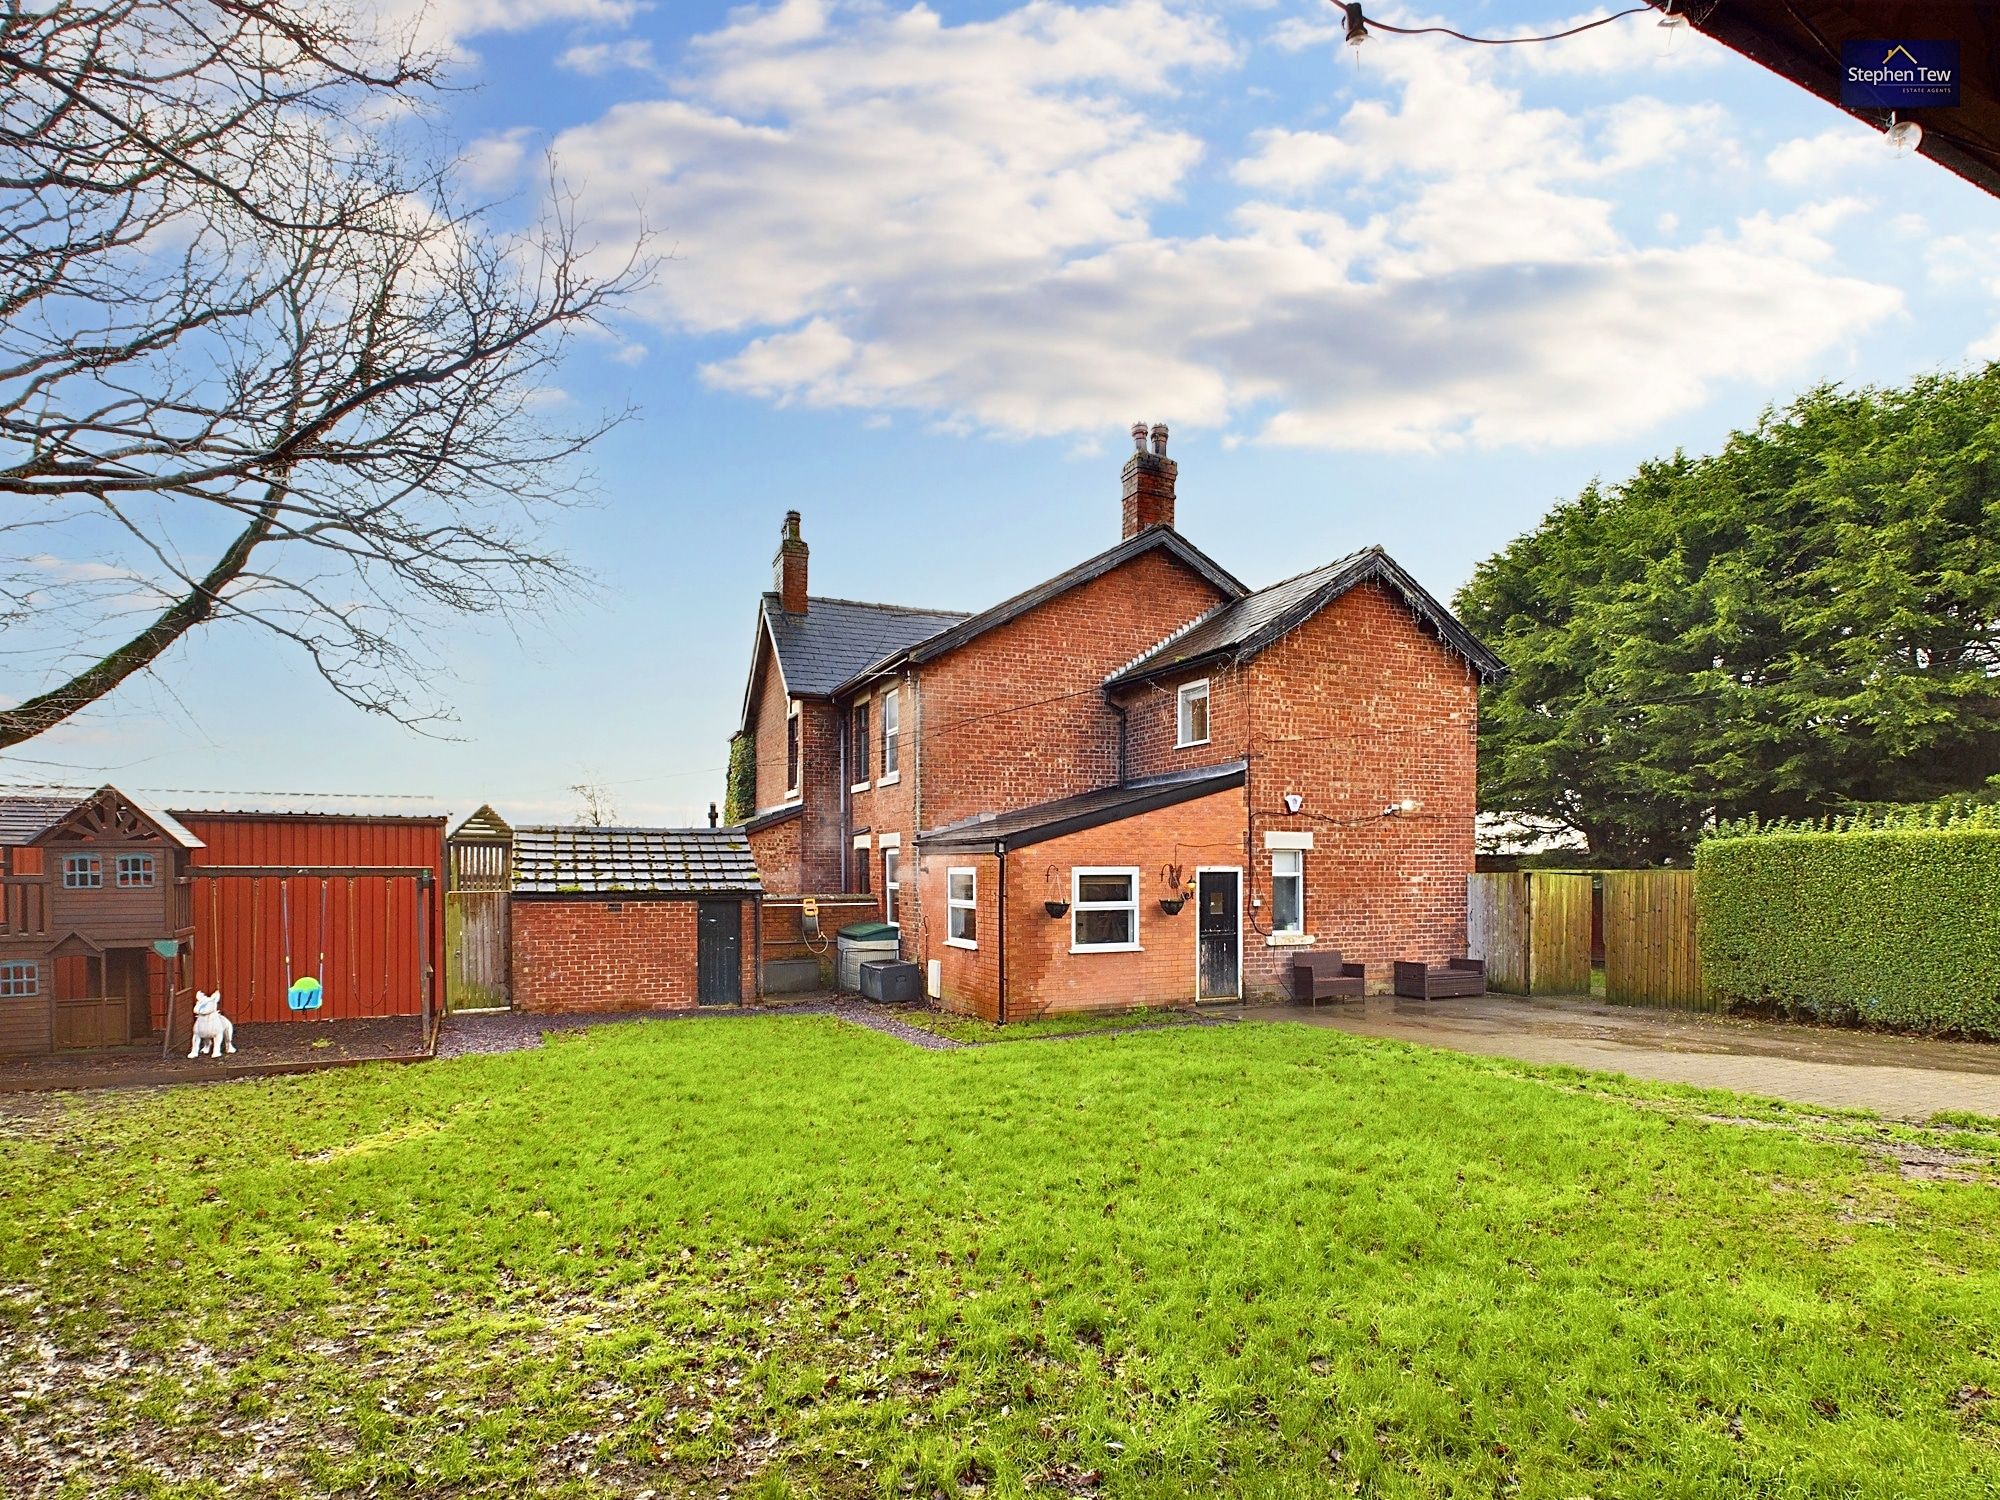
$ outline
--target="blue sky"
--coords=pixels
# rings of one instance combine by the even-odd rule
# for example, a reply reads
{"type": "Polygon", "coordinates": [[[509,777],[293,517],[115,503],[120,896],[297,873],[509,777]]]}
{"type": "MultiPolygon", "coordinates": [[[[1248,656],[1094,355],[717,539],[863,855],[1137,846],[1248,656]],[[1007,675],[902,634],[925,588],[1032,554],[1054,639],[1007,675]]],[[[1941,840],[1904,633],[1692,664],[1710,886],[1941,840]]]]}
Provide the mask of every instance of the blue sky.
{"type": "MultiPolygon", "coordinates": [[[[1704,39],[1635,17],[1562,44],[1497,49],[1383,34],[1350,51],[1325,3],[871,5],[647,6],[612,0],[445,0],[421,22],[459,61],[440,124],[464,152],[468,186],[530,213],[549,158],[608,257],[646,222],[673,256],[612,336],[580,345],[549,398],[579,411],[639,406],[593,455],[592,506],[558,515],[552,535],[596,580],[589,598],[511,632],[456,625],[427,631],[456,723],[432,739],[357,715],[271,640],[221,629],[182,644],[149,679],[0,763],[5,779],[120,779],[139,787],[409,792],[563,818],[576,780],[604,782],[626,821],[690,821],[716,796],[781,513],[803,511],[815,592],[941,607],[982,607],[1117,539],[1117,472],[1133,419],[1171,423],[1184,533],[1254,585],[1379,541],[1442,597],[1556,500],[1675,446],[1704,451],[1770,403],[1818,380],[1888,382],[2000,353],[2000,204],[1704,39]]],[[[1598,12],[1534,3],[1385,4],[1382,19],[1498,33],[1559,27],[1598,12]]],[[[0,692],[22,697],[42,679],[0,655],[0,692]]]]}

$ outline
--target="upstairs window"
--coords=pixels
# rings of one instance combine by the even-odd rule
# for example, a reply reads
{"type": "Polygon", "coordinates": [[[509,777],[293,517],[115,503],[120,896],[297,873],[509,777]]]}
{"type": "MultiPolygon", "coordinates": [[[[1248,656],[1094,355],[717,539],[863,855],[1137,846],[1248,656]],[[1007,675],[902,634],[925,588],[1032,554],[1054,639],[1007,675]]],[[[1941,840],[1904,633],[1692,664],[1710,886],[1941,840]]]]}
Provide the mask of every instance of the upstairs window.
{"type": "Polygon", "coordinates": [[[1138,949],[1138,903],[1139,873],[1137,869],[1080,869],[1073,871],[1072,951],[1129,951],[1138,949]]]}
{"type": "Polygon", "coordinates": [[[892,688],[882,697],[882,780],[886,782],[900,778],[900,691],[892,688]]]}
{"type": "Polygon", "coordinates": [[[95,854],[68,854],[63,857],[62,882],[65,889],[99,889],[104,885],[101,858],[95,854]]]}
{"type": "Polygon", "coordinates": [[[949,868],[947,876],[947,904],[948,910],[947,945],[966,948],[977,948],[976,870],[970,867],[949,868]]]}
{"type": "Polygon", "coordinates": [[[1177,748],[1206,744],[1209,740],[1209,682],[1205,679],[1182,685],[1177,694],[1177,748]]]}
{"type": "Polygon", "coordinates": [[[1274,934],[1298,934],[1303,932],[1303,851],[1295,849],[1280,849],[1272,851],[1272,908],[1271,929],[1274,934]]]}
{"type": "Polygon", "coordinates": [[[32,961],[9,961],[0,964],[0,998],[24,998],[37,996],[39,992],[39,964],[32,961]]]}
{"type": "Polygon", "coordinates": [[[850,711],[850,738],[851,778],[855,789],[865,789],[870,779],[870,715],[867,700],[855,703],[850,711]]]}
{"type": "Polygon", "coordinates": [[[798,704],[794,702],[789,706],[786,731],[786,785],[789,794],[797,794],[800,788],[800,734],[801,730],[798,704]]]}
{"type": "Polygon", "coordinates": [[[156,880],[155,857],[148,853],[119,854],[116,859],[115,885],[120,889],[149,888],[154,886],[156,880]]]}

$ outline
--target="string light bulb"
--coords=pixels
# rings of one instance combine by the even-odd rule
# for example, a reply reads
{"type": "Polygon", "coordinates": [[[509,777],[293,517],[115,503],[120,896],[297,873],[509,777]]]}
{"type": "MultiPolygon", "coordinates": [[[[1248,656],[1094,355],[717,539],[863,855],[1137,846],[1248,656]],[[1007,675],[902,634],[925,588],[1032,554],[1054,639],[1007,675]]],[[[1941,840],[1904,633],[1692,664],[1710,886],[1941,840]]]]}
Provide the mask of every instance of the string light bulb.
{"type": "Polygon", "coordinates": [[[1676,13],[1674,7],[1678,0],[1667,0],[1665,12],[1656,23],[1657,28],[1677,31],[1687,24],[1686,17],[1676,13]]]}
{"type": "Polygon", "coordinates": [[[1898,155],[1914,152],[1920,147],[1924,132],[1919,124],[1912,120],[1897,120],[1895,113],[1891,112],[1889,125],[1884,136],[1898,155]]]}
{"type": "Polygon", "coordinates": [[[1344,15],[1344,41],[1348,47],[1358,47],[1369,38],[1361,3],[1357,0],[1336,0],[1344,15]]]}

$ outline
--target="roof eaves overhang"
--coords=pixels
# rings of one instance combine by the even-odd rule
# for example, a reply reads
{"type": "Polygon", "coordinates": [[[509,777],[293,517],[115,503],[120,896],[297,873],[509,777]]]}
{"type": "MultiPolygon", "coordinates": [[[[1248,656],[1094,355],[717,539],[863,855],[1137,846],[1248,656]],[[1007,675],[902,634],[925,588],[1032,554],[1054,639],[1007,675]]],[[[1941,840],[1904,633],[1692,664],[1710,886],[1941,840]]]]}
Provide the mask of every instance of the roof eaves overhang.
{"type": "Polygon", "coordinates": [[[1243,786],[1247,778],[1247,765],[1239,762],[1211,776],[1133,789],[1134,796],[1111,806],[1055,816],[1046,822],[999,833],[984,832],[976,825],[918,835],[918,849],[934,852],[976,852],[1000,855],[1070,834],[1091,829],[1243,786]]]}

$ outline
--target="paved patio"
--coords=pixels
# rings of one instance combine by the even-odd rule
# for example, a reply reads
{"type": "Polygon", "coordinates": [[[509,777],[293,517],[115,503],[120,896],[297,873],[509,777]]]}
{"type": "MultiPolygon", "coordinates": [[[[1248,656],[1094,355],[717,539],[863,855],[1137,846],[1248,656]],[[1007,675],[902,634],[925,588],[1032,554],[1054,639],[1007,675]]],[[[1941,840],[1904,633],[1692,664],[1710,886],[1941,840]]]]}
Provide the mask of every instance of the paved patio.
{"type": "Polygon", "coordinates": [[[1828,1028],[1625,1008],[1585,999],[1490,996],[1478,999],[1415,1001],[1382,997],[1344,1004],[1251,1006],[1240,1012],[1244,1020],[1318,1025],[1362,1036],[1394,1039],[1477,1054],[1620,1073],[1643,1079],[1719,1088],[1823,1106],[1869,1109],[1887,1117],[1920,1121],[1943,1109],[2000,1117],[2000,1045],[1889,1036],[1828,1028]]]}

